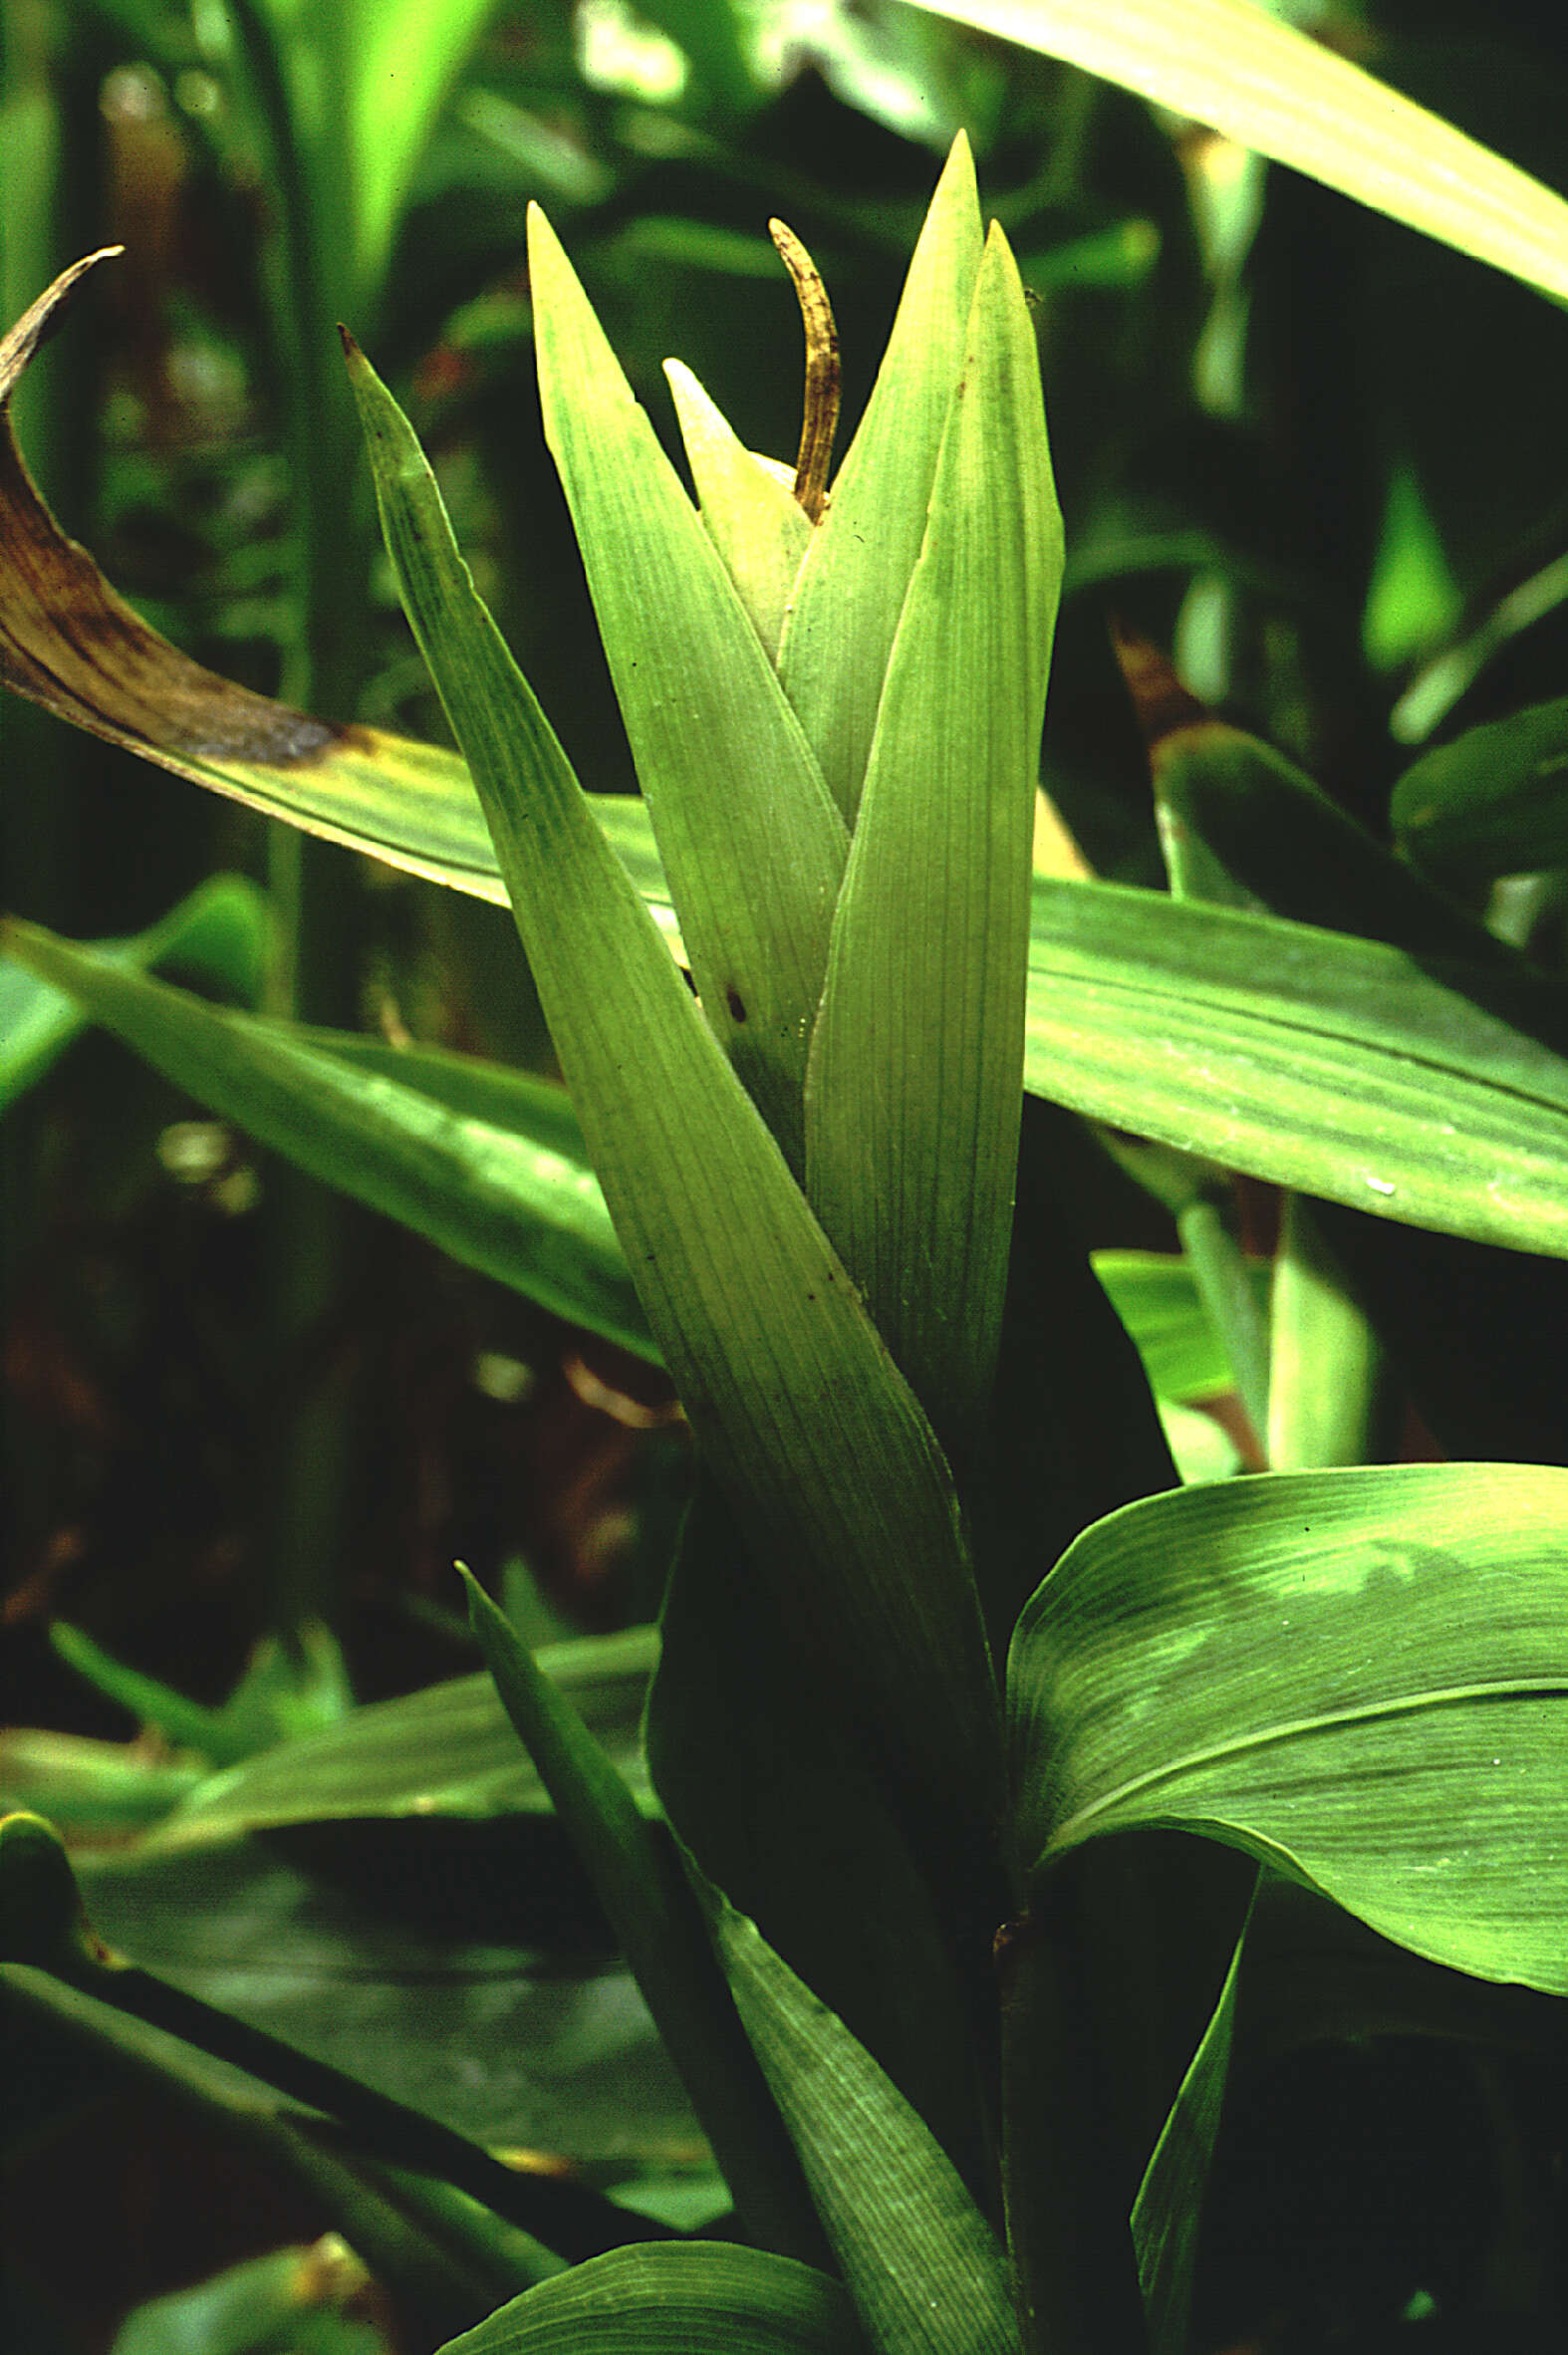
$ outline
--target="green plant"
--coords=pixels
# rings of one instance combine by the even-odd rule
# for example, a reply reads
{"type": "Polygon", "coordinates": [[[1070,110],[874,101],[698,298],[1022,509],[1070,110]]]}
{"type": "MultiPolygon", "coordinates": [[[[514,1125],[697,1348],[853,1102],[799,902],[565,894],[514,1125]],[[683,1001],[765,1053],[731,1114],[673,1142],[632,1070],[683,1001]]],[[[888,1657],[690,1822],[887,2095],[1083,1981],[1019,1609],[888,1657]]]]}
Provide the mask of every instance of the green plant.
{"type": "MultiPolygon", "coordinates": [[[[40,601],[0,588],[12,682],[187,772],[513,908],[575,1108],[512,1073],[220,1010],[129,966],[14,922],[11,953],[206,1100],[309,1168],[669,1368],[696,1436],[699,1463],[647,1690],[646,1749],[572,1705],[615,1681],[602,1647],[537,1662],[477,1587],[472,1624],[539,1783],[490,1790],[500,1815],[555,1814],[576,1847],[725,2178],[736,2236],[621,2246],[592,2198],[506,2184],[416,2114],[124,1962],[83,1932],[61,1852],[35,1818],[11,1818],[3,1854],[11,1955],[82,1998],[178,2034],[355,2130],[343,2227],[372,2264],[437,2247],[462,2276],[446,2298],[530,2283],[458,2342],[475,2355],[559,2347],[1175,2350],[1185,2342],[1203,2181],[1250,1999],[1310,1930],[1372,1970],[1384,2012],[1423,2024],[1455,2003],[1488,2035],[1488,1981],[1568,1994],[1561,1931],[1568,1818],[1568,1472],[1551,1463],[1371,1464],[1378,1364],[1328,1209],[1290,1208],[1266,1337],[1232,1240],[1211,1218],[1214,1163],[1427,1232],[1568,1257],[1563,990],[1337,813],[1288,763],[1193,706],[1130,641],[1171,864],[1170,897],[1030,876],[1036,757],[1062,555],[1027,304],[1004,236],[985,236],[962,140],[936,191],[872,404],[820,518],[671,371],[701,514],[678,487],[543,216],[529,230],[541,392],[645,797],[626,806],[587,797],[472,585],[412,431],[351,340],[348,357],[397,584],[463,757],[304,721],[182,666],[59,540],[18,476],[9,513],[39,551],[40,601]],[[1194,1286],[1223,1303],[1233,1368],[1276,1472],[1176,1488],[1156,1414],[1049,1193],[1065,1138],[1041,1098],[1157,1142],[1130,1158],[1182,1215],[1194,1286]],[[1105,1414],[1118,1426],[1098,1492],[1037,1476],[1027,1437],[1041,1423],[1081,1437],[1105,1414]],[[1198,2003],[1170,1959],[1193,1916],[1204,1925],[1198,2003]],[[90,682],[64,668],[87,616],[101,664],[90,682]],[[64,624],[50,569],[70,566],[78,603],[64,624]],[[1216,1878],[1202,1841],[1258,1868],[1216,1878]]],[[[215,1830],[475,1804],[435,1784],[419,1739],[460,1702],[427,1698],[417,1722],[359,1712],[188,1791],[143,1851],[152,1868],[215,1830]]],[[[1401,789],[1410,847],[1496,817],[1493,745],[1401,789]]],[[[265,2112],[267,2144],[320,2181],[342,2160],[296,2115],[265,2112]]],[[[64,283],[6,347],[19,373],[64,283]]],[[[1540,760],[1518,763],[1530,828],[1540,760]]]]}

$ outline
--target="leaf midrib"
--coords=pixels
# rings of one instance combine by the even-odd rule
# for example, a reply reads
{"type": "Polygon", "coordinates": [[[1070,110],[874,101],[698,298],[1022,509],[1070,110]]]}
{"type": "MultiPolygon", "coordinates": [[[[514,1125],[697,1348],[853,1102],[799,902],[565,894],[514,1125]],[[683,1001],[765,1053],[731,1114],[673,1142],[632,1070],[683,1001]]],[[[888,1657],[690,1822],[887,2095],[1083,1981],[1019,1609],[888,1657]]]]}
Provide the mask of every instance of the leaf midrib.
{"type": "Polygon", "coordinates": [[[1532,1699],[1568,1699],[1568,1673],[1493,1682],[1441,1689],[1426,1694],[1397,1696],[1379,1702],[1319,1714],[1260,1729],[1245,1736],[1190,1752],[1128,1780],[1076,1812],[1053,1830],[1042,1851],[1043,1857],[1066,1851],[1089,1836],[1095,1824],[1143,1793],[1178,1780],[1182,1776],[1290,1741],[1466,1702],[1501,1702],[1532,1699]]]}

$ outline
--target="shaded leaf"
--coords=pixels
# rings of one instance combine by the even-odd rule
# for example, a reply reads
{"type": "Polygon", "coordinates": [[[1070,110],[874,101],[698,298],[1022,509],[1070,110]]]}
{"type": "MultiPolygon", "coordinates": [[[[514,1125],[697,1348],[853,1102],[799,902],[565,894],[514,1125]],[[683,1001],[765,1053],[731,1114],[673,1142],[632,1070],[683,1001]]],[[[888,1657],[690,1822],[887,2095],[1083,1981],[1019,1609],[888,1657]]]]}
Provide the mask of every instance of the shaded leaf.
{"type": "Polygon", "coordinates": [[[1238,1942],[1212,2014],[1145,2172],[1131,2220],[1153,2355],[1184,2355],[1204,2197],[1212,2165],[1230,2067],[1239,1982],[1246,1929],[1238,1942]]]}
{"type": "Polygon", "coordinates": [[[649,1358],[655,1354],[597,1181],[560,1093],[537,1079],[425,1048],[399,1049],[222,1009],[150,977],[122,971],[102,956],[32,926],[12,921],[0,928],[0,940],[168,1077],[300,1168],[422,1234],[454,1258],[506,1283],[551,1312],[649,1358]]]}
{"type": "Polygon", "coordinates": [[[1015,2355],[1018,2346],[1006,2257],[950,2162],[922,2122],[839,2019],[768,1946],[752,1923],[712,1890],[706,1893],[714,1939],[744,2024],[797,2149],[857,2311],[879,2355],[1015,2355]]]}
{"type": "Polygon", "coordinates": [[[425,1829],[404,1863],[360,1832],[334,1856],[317,1844],[312,1868],[273,1843],[235,1838],[197,1853],[146,1850],[79,1859],[79,1876],[96,1924],[123,1954],[176,1988],[485,2145],[588,2167],[610,2178],[703,2163],[701,2136],[629,1971],[596,1956],[567,1957],[528,1936],[526,1915],[545,1916],[546,1893],[528,1889],[529,1853],[518,1841],[456,1844],[439,1824],[425,1829]],[[510,1888],[508,1926],[492,1892],[510,1888]]]}
{"type": "Polygon", "coordinates": [[[722,2242],[615,2250],[533,2289],[442,2350],[440,2355],[860,2355],[862,2345],[851,2306],[840,2285],[813,2269],[782,2257],[722,2242]]]}
{"type": "Polygon", "coordinates": [[[1193,1488],[1131,1506],[1084,1534],[1042,1586],[1015,1636],[1009,1672],[1018,1840],[1035,1871],[1098,1833],[1144,1827],[1187,1829],[1234,1844],[1320,1891],[1413,1951],[1488,1977],[1568,1990],[1568,1471],[1505,1465],[1413,1465],[1293,1474],[1193,1488]]]}
{"type": "Polygon", "coordinates": [[[787,2140],[741,2032],[692,1896],[670,1843],[646,1820],[629,1786],[561,1687],[542,1671],[501,1612],[468,1576],[469,1614],[512,1725],[536,1764],[701,2121],[748,2231],[780,2251],[814,2261],[822,2252],[821,2236],[787,2140]]]}
{"type": "Polygon", "coordinates": [[[1389,818],[1402,853],[1423,867],[1469,882],[1568,864],[1568,702],[1567,698],[1523,709],[1509,717],[1476,726],[1425,754],[1402,774],[1394,789],[1389,818]]]}

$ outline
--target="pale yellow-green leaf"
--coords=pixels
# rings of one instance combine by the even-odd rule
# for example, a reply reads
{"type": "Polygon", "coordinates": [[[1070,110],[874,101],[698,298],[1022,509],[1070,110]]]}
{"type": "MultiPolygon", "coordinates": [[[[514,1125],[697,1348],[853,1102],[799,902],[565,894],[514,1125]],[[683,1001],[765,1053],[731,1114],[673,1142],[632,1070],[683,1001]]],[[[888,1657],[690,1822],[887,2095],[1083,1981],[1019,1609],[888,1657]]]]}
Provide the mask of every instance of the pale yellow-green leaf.
{"type": "Polygon", "coordinates": [[[926,508],[964,340],[983,240],[972,159],[966,138],[959,133],[923,226],[874,392],[811,542],[786,619],[779,654],[780,678],[803,722],[837,805],[854,822],[894,637],[924,532],[926,508]]]}
{"type": "Polygon", "coordinates": [[[667,360],[664,366],[698,499],[700,516],[770,658],[776,658],[786,605],[812,535],[812,525],[793,493],[793,470],[783,468],[784,480],[744,447],[696,378],[679,361],[667,360]]]}
{"type": "Polygon", "coordinates": [[[1249,0],[915,0],[915,5],[1057,58],[1186,117],[1564,301],[1568,299],[1568,203],[1539,182],[1329,48],[1249,0]]]}

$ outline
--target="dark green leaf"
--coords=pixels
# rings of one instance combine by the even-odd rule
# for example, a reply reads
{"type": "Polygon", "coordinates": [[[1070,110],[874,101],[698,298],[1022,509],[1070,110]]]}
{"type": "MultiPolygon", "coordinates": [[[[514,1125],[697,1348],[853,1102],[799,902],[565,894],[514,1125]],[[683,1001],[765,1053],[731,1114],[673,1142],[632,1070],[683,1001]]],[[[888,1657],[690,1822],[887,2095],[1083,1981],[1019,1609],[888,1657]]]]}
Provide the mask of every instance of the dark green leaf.
{"type": "Polygon", "coordinates": [[[838,2284],[811,2268],[764,2252],[720,2242],[616,2250],[540,2285],[440,2351],[442,2355],[862,2355],[851,2304],[838,2284]]]}

